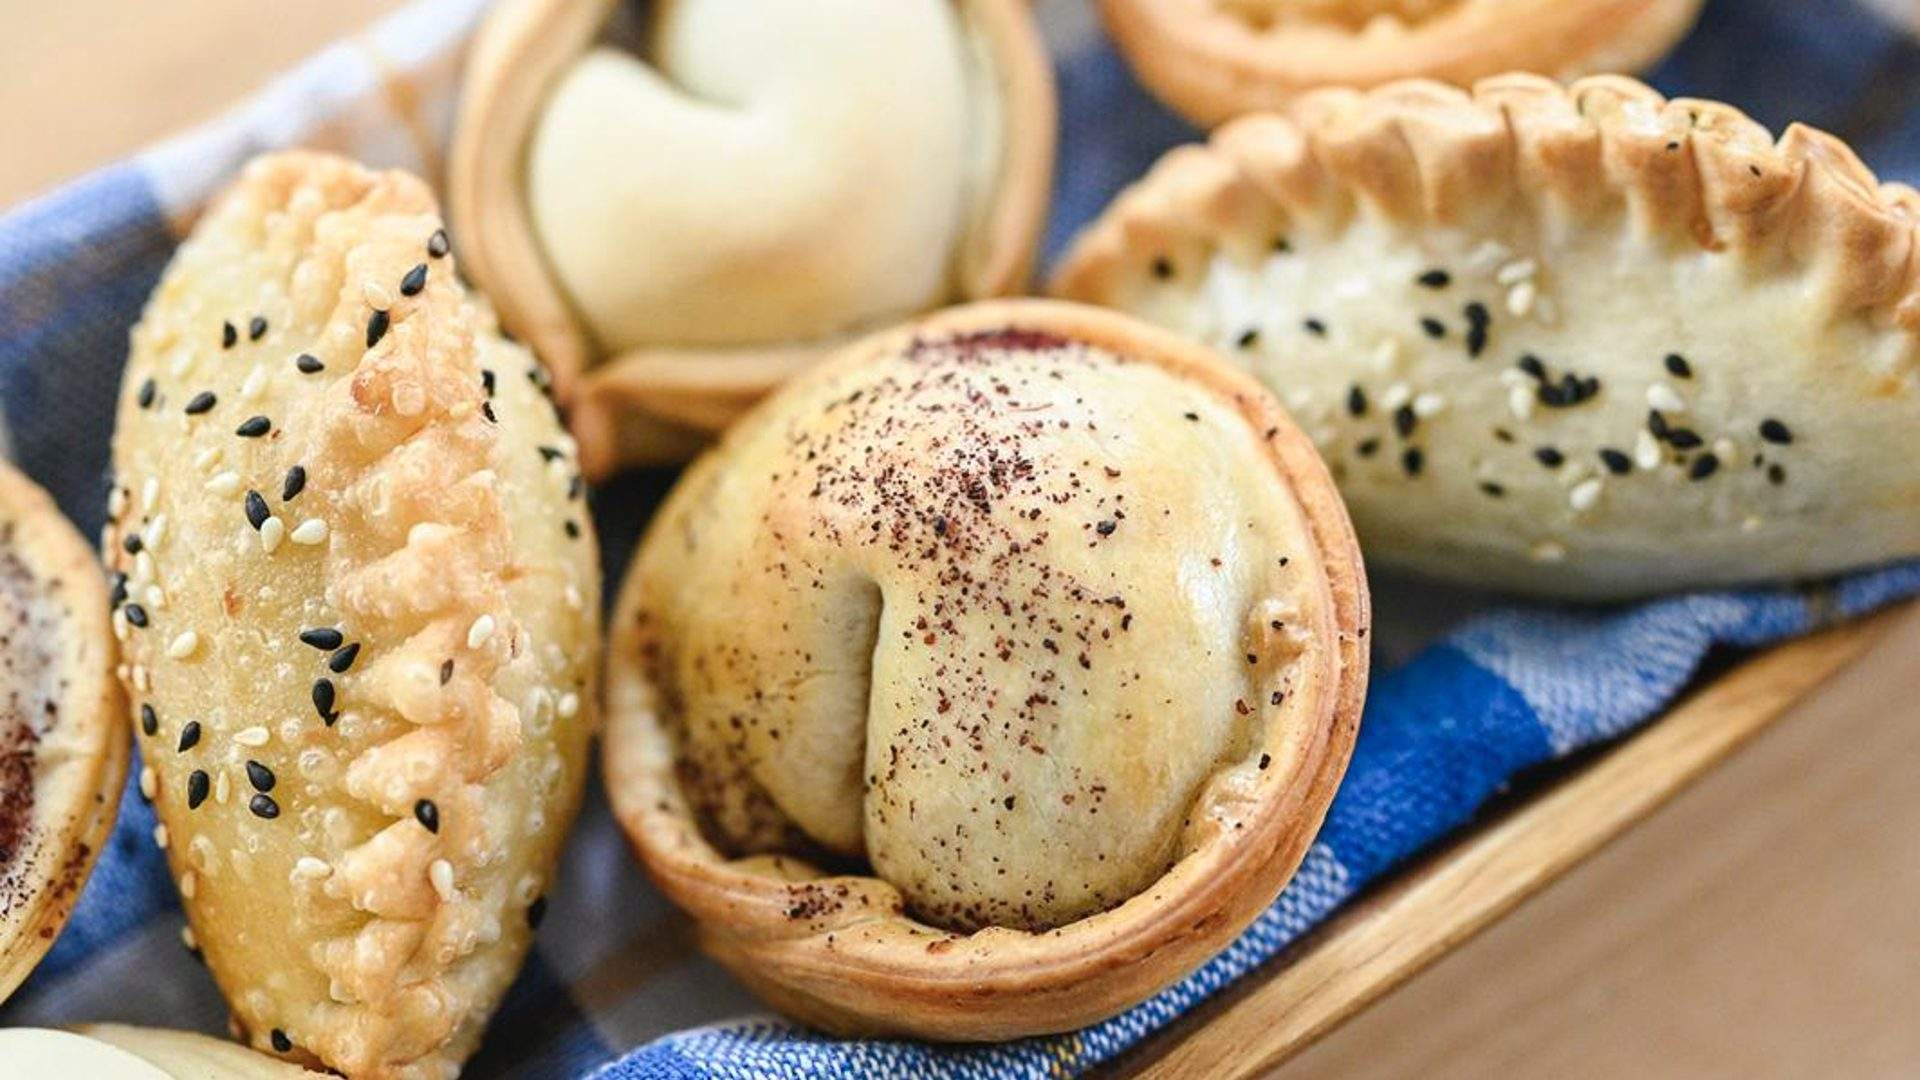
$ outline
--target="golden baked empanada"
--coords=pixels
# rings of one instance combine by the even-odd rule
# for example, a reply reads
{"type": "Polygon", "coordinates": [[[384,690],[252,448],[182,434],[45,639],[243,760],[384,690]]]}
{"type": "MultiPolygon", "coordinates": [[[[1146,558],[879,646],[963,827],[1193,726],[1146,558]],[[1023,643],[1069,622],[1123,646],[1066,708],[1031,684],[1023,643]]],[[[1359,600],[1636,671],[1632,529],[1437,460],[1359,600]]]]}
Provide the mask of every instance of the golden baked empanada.
{"type": "Polygon", "coordinates": [[[107,625],[108,591],[91,550],[41,489],[0,460],[0,1001],[10,995],[46,953],[68,918],[115,819],[127,763],[125,701],[113,679],[114,649],[107,625]]]}
{"type": "Polygon", "coordinates": [[[998,1040],[1082,1026],[1140,1000],[1197,966],[1271,902],[1308,848],[1350,754],[1365,680],[1367,593],[1351,530],[1321,463],[1267,393],[1198,347],[1113,314],[1073,305],[1004,302],[959,308],[858,344],[782,389],[690,468],[652,523],[617,603],[608,691],[607,784],[615,809],[656,881],[697,919],[705,947],[777,1006],[828,1029],[998,1040]]]}
{"type": "Polygon", "coordinates": [[[294,152],[257,159],[202,220],[164,273],[133,336],[114,444],[116,487],[107,554],[126,584],[115,613],[160,832],[197,944],[253,1046],[358,1076],[444,1076],[456,1072],[527,949],[548,876],[578,802],[596,678],[597,560],[571,447],[545,394],[545,373],[527,350],[500,339],[487,312],[459,283],[430,193],[413,177],[294,152]]]}
{"type": "Polygon", "coordinates": [[[1692,27],[1702,0],[1099,0],[1106,24],[1138,76],[1156,95],[1197,124],[1209,126],[1241,114],[1280,108],[1305,91],[1326,86],[1366,88],[1401,79],[1425,77],[1463,84],[1509,71],[1527,71],[1564,79],[1592,73],[1640,71],[1661,59],[1692,27]]]}
{"type": "Polygon", "coordinates": [[[1835,138],[1795,125],[1779,140],[1725,104],[1664,98],[1631,79],[1597,76],[1566,89],[1538,77],[1510,75],[1462,91],[1424,82],[1311,95],[1288,117],[1248,117],[1218,131],[1209,145],[1174,150],[1079,237],[1052,285],[1057,294],[1122,309],[1220,347],[1275,390],[1321,447],[1374,560],[1478,585],[1573,597],[1614,598],[1687,587],[1815,575],[1920,553],[1920,474],[1900,452],[1920,429],[1920,261],[1915,258],[1920,199],[1905,185],[1882,184],[1835,138]]]}

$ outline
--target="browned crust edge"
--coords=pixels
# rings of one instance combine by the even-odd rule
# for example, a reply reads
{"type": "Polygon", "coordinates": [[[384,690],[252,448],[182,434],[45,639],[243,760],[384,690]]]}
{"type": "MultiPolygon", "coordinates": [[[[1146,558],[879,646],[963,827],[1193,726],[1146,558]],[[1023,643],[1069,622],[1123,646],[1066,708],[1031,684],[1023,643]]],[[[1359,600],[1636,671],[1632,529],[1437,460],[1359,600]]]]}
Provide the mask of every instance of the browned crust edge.
{"type": "Polygon", "coordinates": [[[1100,0],[1104,22],[1135,73],[1154,95],[1196,124],[1209,127],[1240,114],[1277,109],[1304,92],[1322,86],[1370,87],[1401,79],[1423,77],[1464,84],[1508,70],[1525,70],[1565,79],[1603,71],[1640,71],[1661,59],[1693,26],[1702,0],[1520,0],[1516,2],[1471,2],[1391,35],[1367,35],[1339,26],[1258,28],[1212,0],[1100,0]]]}
{"type": "MultiPolygon", "coordinates": [[[[1112,312],[1049,301],[992,301],[951,310],[861,342],[833,362],[854,366],[917,335],[1014,326],[1055,333],[1155,364],[1214,389],[1266,436],[1265,446],[1309,526],[1326,579],[1328,623],[1314,655],[1321,657],[1319,728],[1292,775],[1265,777],[1268,798],[1244,829],[1207,839],[1148,890],[1116,908],[1038,935],[996,928],[960,938],[901,916],[899,893],[875,877],[846,877],[788,881],[729,862],[705,842],[673,776],[671,746],[652,709],[654,697],[638,662],[645,635],[634,616],[642,597],[631,572],[616,603],[608,676],[604,769],[613,810],[657,884],[696,918],[704,947],[775,1006],[811,1024],[842,1033],[893,1034],[948,1040],[998,1040],[1078,1028],[1136,1004],[1188,973],[1228,943],[1270,904],[1303,860],[1350,759],[1365,690],[1369,601],[1358,544],[1330,477],[1311,445],[1263,389],[1198,345],[1112,312]],[[848,890],[841,917],[804,920],[789,915],[797,900],[822,887],[848,890]]],[[[772,870],[804,869],[776,857],[772,870]]]]}
{"type": "Polygon", "coordinates": [[[17,915],[0,924],[0,1002],[23,982],[54,942],[77,903],[88,876],[115,823],[129,757],[125,702],[112,670],[117,651],[107,622],[108,598],[103,576],[89,546],[64,518],[47,494],[18,472],[0,460],[0,515],[14,520],[19,550],[42,578],[57,578],[72,632],[91,643],[86,671],[77,671],[62,709],[61,724],[86,727],[85,752],[65,757],[57,764],[89,766],[83,782],[69,786],[67,801],[49,807],[37,801],[32,814],[36,831],[43,830],[38,851],[39,889],[17,915]]]}

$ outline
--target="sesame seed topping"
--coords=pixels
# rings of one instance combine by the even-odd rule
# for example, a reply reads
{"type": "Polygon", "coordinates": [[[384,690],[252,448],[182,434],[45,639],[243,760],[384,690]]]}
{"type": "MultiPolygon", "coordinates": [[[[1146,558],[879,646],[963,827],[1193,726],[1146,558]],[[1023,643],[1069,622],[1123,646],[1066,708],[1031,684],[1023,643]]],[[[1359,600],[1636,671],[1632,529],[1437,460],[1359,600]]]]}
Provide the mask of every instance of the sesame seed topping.
{"type": "Polygon", "coordinates": [[[1416,428],[1418,419],[1411,404],[1402,404],[1393,411],[1393,423],[1395,431],[1402,438],[1409,436],[1416,428]]]}
{"type": "Polygon", "coordinates": [[[1702,437],[1692,430],[1684,427],[1672,427],[1667,430],[1666,441],[1676,449],[1685,450],[1696,449],[1704,444],[1702,437]]]}
{"type": "Polygon", "coordinates": [[[276,801],[269,795],[262,793],[255,793],[249,801],[249,810],[256,816],[268,821],[279,817],[280,809],[276,801]]]}
{"type": "Polygon", "coordinates": [[[1444,269],[1435,268],[1423,272],[1416,278],[1416,282],[1421,286],[1432,289],[1441,289],[1447,287],[1451,281],[1451,275],[1444,269]]]}
{"type": "Polygon", "coordinates": [[[297,638],[304,644],[323,651],[338,649],[344,641],[344,636],[338,629],[326,627],[308,629],[300,632],[297,638]]]}
{"type": "Polygon", "coordinates": [[[1671,386],[1661,382],[1654,382],[1647,387],[1647,400],[1651,408],[1665,412],[1685,412],[1686,403],[1671,386]]]}
{"type": "Polygon", "coordinates": [[[143,703],[140,707],[140,722],[143,733],[148,736],[152,736],[157,733],[158,725],[158,720],[156,712],[150,704],[143,703]]]}
{"type": "Polygon", "coordinates": [[[447,685],[451,680],[453,676],[455,668],[455,663],[453,659],[447,659],[441,665],[439,671],[439,683],[443,686],[447,685]]]}
{"type": "Polygon", "coordinates": [[[1366,438],[1357,443],[1355,448],[1358,455],[1364,458],[1370,458],[1376,454],[1380,446],[1380,440],[1376,438],[1366,438]]]}
{"type": "Polygon", "coordinates": [[[1569,490],[1569,502],[1573,510],[1580,511],[1591,509],[1598,501],[1603,489],[1603,481],[1595,476],[1577,484],[1569,490]]]}
{"type": "Polygon", "coordinates": [[[248,759],[245,764],[245,769],[250,783],[257,791],[268,792],[272,790],[277,782],[277,778],[271,769],[257,760],[248,759]]]}
{"type": "Polygon", "coordinates": [[[189,629],[175,636],[169,643],[166,650],[167,656],[171,659],[180,660],[191,656],[197,649],[199,641],[196,631],[189,629]]]}
{"type": "Polygon", "coordinates": [[[307,353],[302,353],[296,357],[294,361],[297,371],[303,374],[315,374],[324,370],[324,364],[316,357],[307,353]]]}
{"type": "Polygon", "coordinates": [[[184,407],[183,411],[187,415],[192,416],[204,414],[214,408],[217,403],[217,396],[210,391],[201,391],[193,396],[184,407]]]}
{"type": "Polygon", "coordinates": [[[255,315],[250,320],[248,326],[248,336],[250,341],[257,341],[264,336],[268,328],[268,322],[263,316],[255,315]]]}
{"type": "Polygon", "coordinates": [[[209,775],[204,770],[196,769],[189,774],[186,787],[188,810],[196,809],[204,802],[211,792],[211,783],[209,775]]]}
{"type": "Polygon", "coordinates": [[[494,618],[489,614],[483,614],[475,620],[470,627],[466,637],[466,644],[469,649],[477,649],[484,645],[491,637],[495,631],[496,625],[494,618]]]}
{"type": "Polygon", "coordinates": [[[258,531],[272,514],[263,496],[254,490],[248,490],[244,496],[243,505],[245,517],[251,527],[258,531]]]}
{"type": "Polygon", "coordinates": [[[307,473],[303,466],[293,465],[287,472],[284,479],[281,495],[283,502],[290,501],[299,495],[304,489],[307,478],[307,473]]]}
{"type": "Polygon", "coordinates": [[[240,437],[247,438],[256,438],[266,435],[271,429],[272,423],[270,419],[263,415],[256,415],[247,419],[235,429],[235,434],[240,437]]]}
{"type": "Polygon", "coordinates": [[[1445,336],[1446,330],[1445,325],[1438,319],[1431,317],[1421,317],[1418,322],[1421,328],[1430,338],[1439,339],[1445,336]]]}
{"type": "Polygon", "coordinates": [[[128,554],[133,555],[137,554],[142,550],[143,542],[138,532],[130,532],[122,539],[122,548],[128,554]]]}
{"type": "Polygon", "coordinates": [[[424,262],[413,267],[402,279],[400,289],[402,296],[415,296],[423,290],[427,278],[428,268],[424,262]]]}
{"type": "Polygon", "coordinates": [[[157,793],[158,780],[157,775],[150,766],[143,765],[140,772],[138,782],[140,793],[146,801],[151,802],[157,793]]]}
{"type": "Polygon", "coordinates": [[[314,880],[330,876],[333,870],[331,864],[314,856],[301,856],[295,863],[290,875],[295,879],[314,880]]]}
{"type": "Polygon", "coordinates": [[[1550,469],[1557,468],[1564,464],[1565,458],[1561,451],[1551,446],[1542,446],[1534,450],[1534,456],[1542,465],[1550,469]]]}
{"type": "Polygon", "coordinates": [[[417,821],[431,833],[437,834],[439,830],[439,816],[436,804],[430,800],[422,798],[415,803],[413,812],[417,821]]]}
{"type": "Polygon", "coordinates": [[[271,737],[269,730],[263,725],[253,725],[235,732],[231,738],[236,744],[249,747],[265,746],[271,737]]]}
{"type": "Polygon", "coordinates": [[[124,606],[123,611],[126,620],[133,626],[137,628],[146,628],[149,624],[149,618],[144,608],[139,603],[129,603],[124,606]]]}
{"type": "Polygon", "coordinates": [[[358,641],[347,645],[337,651],[329,658],[328,665],[329,670],[337,674],[347,672],[352,666],[362,646],[358,641]]]}
{"type": "Polygon", "coordinates": [[[156,398],[157,390],[155,382],[151,377],[142,382],[137,394],[137,403],[140,408],[145,409],[150,408],[156,398]]]}
{"type": "Polygon", "coordinates": [[[288,536],[297,544],[309,546],[324,542],[328,534],[328,526],[322,519],[310,518],[301,522],[288,536]]]}
{"type": "Polygon", "coordinates": [[[455,895],[455,887],[453,869],[449,861],[445,859],[437,859],[429,864],[428,873],[430,884],[442,901],[451,901],[455,895]]]}
{"type": "Polygon", "coordinates": [[[374,348],[387,332],[390,325],[390,319],[389,312],[384,309],[376,309],[371,314],[366,327],[365,344],[368,349],[374,348]]]}
{"type": "Polygon", "coordinates": [[[1770,483],[1776,486],[1784,484],[1786,477],[1786,472],[1783,466],[1776,463],[1768,466],[1766,475],[1770,483]]]}
{"type": "Polygon", "coordinates": [[[292,1042],[283,1030],[276,1027],[270,1031],[270,1043],[275,1052],[284,1054],[290,1052],[292,1048],[292,1042]]]}
{"type": "Polygon", "coordinates": [[[183,753],[190,750],[196,746],[200,740],[202,731],[201,724],[197,721],[188,721],[183,727],[177,742],[176,751],[183,753]]]}
{"type": "Polygon", "coordinates": [[[232,349],[238,341],[238,334],[237,330],[231,321],[223,321],[221,333],[222,349],[232,349]]]}
{"type": "Polygon", "coordinates": [[[1464,307],[1463,312],[1469,325],[1465,340],[1470,358],[1478,358],[1485,349],[1488,338],[1488,327],[1490,323],[1490,313],[1484,304],[1474,300],[1464,307]]]}
{"type": "Polygon", "coordinates": [[[1543,362],[1538,356],[1531,354],[1523,354],[1516,364],[1518,369],[1537,380],[1546,381],[1547,373],[1543,362]]]}
{"type": "Polygon", "coordinates": [[[215,494],[226,496],[230,496],[239,490],[240,480],[238,474],[230,470],[226,470],[210,478],[204,485],[207,490],[215,494]]]}
{"type": "Polygon", "coordinates": [[[170,835],[168,828],[165,823],[155,824],[152,834],[155,846],[164,851],[168,848],[170,835]]]}
{"type": "Polygon", "coordinates": [[[1696,481],[1704,480],[1716,472],[1720,463],[1718,457],[1710,452],[1701,455],[1692,462],[1688,470],[1689,479],[1696,481]]]}
{"type": "Polygon", "coordinates": [[[1164,256],[1155,256],[1150,265],[1150,270],[1154,277],[1163,280],[1173,277],[1174,269],[1172,263],[1164,256]]]}
{"type": "Polygon", "coordinates": [[[1688,361],[1682,356],[1678,354],[1669,354],[1664,358],[1663,365],[1665,370],[1675,377],[1685,379],[1692,377],[1692,369],[1688,361]]]}
{"type": "Polygon", "coordinates": [[[1405,472],[1409,477],[1419,475],[1424,468],[1424,453],[1419,447],[1409,447],[1402,453],[1402,466],[1405,472]]]}
{"type": "Polygon", "coordinates": [[[1347,409],[1350,415],[1357,417],[1364,415],[1367,410],[1367,397],[1361,386],[1354,384],[1350,388],[1347,398],[1347,409]]]}
{"type": "Polygon", "coordinates": [[[492,369],[482,369],[481,373],[483,390],[488,398],[492,398],[496,392],[497,384],[496,375],[492,369]]]}
{"type": "Polygon", "coordinates": [[[1302,324],[1303,328],[1310,334],[1317,337],[1324,337],[1327,332],[1327,327],[1323,320],[1315,317],[1307,317],[1302,324]]]}
{"type": "Polygon", "coordinates": [[[436,230],[429,238],[426,245],[426,249],[430,257],[437,259],[445,256],[449,250],[449,241],[445,228],[436,230]]]}
{"type": "Polygon", "coordinates": [[[1498,483],[1490,481],[1484,481],[1479,484],[1479,489],[1485,494],[1491,497],[1498,498],[1504,497],[1506,493],[1504,486],[1498,483]]]}
{"type": "Polygon", "coordinates": [[[279,517],[269,517],[260,528],[260,540],[263,551],[268,554],[275,552],[286,534],[285,524],[279,517]]]}
{"type": "Polygon", "coordinates": [[[338,717],[335,707],[336,701],[336,688],[332,681],[324,677],[313,682],[311,690],[311,699],[317,713],[327,726],[332,726],[338,717]]]}
{"type": "Polygon", "coordinates": [[[1790,445],[1793,441],[1793,434],[1786,424],[1775,418],[1766,418],[1760,424],[1758,430],[1762,440],[1778,445],[1790,445]]]}
{"type": "Polygon", "coordinates": [[[1616,449],[1603,447],[1598,452],[1598,456],[1608,471],[1616,475],[1623,475],[1631,471],[1633,464],[1632,459],[1625,453],[1616,449]]]}
{"type": "Polygon", "coordinates": [[[570,720],[577,716],[580,706],[580,699],[578,693],[569,692],[562,695],[558,700],[555,711],[561,720],[570,720]]]}

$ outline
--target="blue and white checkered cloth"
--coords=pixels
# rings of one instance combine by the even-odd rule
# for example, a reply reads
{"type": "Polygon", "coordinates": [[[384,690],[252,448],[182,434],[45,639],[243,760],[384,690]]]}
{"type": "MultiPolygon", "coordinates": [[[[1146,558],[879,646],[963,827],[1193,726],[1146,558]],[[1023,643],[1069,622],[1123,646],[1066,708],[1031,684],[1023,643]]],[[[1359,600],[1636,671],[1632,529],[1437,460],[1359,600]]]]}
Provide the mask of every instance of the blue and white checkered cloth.
{"type": "MultiPolygon", "coordinates": [[[[1073,1075],[1109,1059],[1265,960],[1407,859],[1469,821],[1518,771],[1629,732],[1671,703],[1712,648],[1759,646],[1920,593],[1920,564],[1868,572],[1824,586],[1685,595],[1609,611],[1519,607],[1405,582],[1376,581],[1376,677],[1351,767],[1319,838],[1288,890],[1238,941],[1188,979],[1123,1015],[1077,1033],[983,1048],[832,1040],[759,1015],[751,997],[693,949],[688,925],[640,877],[598,791],[592,793],[552,893],[552,916],[468,1073],[475,1076],[734,1077],[900,1074],[953,1077],[1073,1075]]],[[[324,51],[228,117],[14,210],[0,220],[0,442],[85,530],[98,528],[112,403],[130,327],[187,221],[244,158],[291,143],[320,146],[435,176],[456,90],[459,53],[485,0],[419,0],[359,38],[324,51]]],[[[1847,4],[1772,0],[1714,0],[1696,34],[1653,78],[1663,90],[1733,101],[1775,129],[1795,118],[1841,133],[1888,177],[1920,177],[1920,49],[1847,4]]],[[[0,1024],[55,1024],[104,1019],[221,1032],[225,1012],[211,981],[178,943],[182,917],[162,860],[151,844],[152,811],[132,792],[73,920],[33,978],[0,1011],[0,1024]]],[[[1058,60],[1064,126],[1049,254],[1166,148],[1197,135],[1144,96],[1098,33],[1082,0],[1043,0],[1038,6],[1058,60]]],[[[627,476],[597,495],[612,575],[671,477],[660,473],[627,476]]]]}

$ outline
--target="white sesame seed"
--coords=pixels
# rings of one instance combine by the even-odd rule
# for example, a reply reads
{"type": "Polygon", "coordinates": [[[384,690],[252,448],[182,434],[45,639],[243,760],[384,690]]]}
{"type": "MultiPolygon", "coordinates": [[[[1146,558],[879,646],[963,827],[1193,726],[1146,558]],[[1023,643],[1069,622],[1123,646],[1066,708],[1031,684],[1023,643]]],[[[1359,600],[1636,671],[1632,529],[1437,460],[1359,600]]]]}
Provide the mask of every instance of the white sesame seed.
{"type": "Polygon", "coordinates": [[[160,487],[158,477],[148,477],[142,487],[142,505],[144,510],[151,513],[157,503],[160,487]]]}
{"type": "Polygon", "coordinates": [[[142,693],[150,692],[151,684],[148,670],[144,665],[136,664],[131,668],[131,680],[136,690],[142,693]]]}
{"type": "Polygon", "coordinates": [[[253,401],[259,397],[264,387],[267,375],[267,371],[264,366],[256,365],[249,374],[240,389],[239,396],[242,401],[253,401]]]}
{"type": "Polygon", "coordinates": [[[264,552],[271,554],[276,551],[281,542],[286,537],[286,529],[284,523],[276,516],[269,516],[262,524],[259,530],[259,541],[264,552]]]}
{"type": "Polygon", "coordinates": [[[143,765],[139,777],[139,789],[142,795],[150,801],[154,798],[157,792],[157,777],[151,767],[143,765]]]}
{"type": "Polygon", "coordinates": [[[1654,382],[1647,387],[1647,400],[1650,407],[1665,412],[1684,412],[1687,408],[1686,403],[1672,387],[1663,382],[1654,382]]]}
{"type": "Polygon", "coordinates": [[[215,799],[218,804],[225,805],[229,799],[231,788],[229,775],[225,771],[221,771],[216,774],[215,785],[215,799]]]}
{"type": "Polygon", "coordinates": [[[381,282],[371,277],[362,282],[361,289],[362,297],[368,306],[378,310],[386,310],[391,308],[393,304],[393,293],[381,282]]]}
{"type": "Polygon", "coordinates": [[[564,600],[570,610],[579,611],[584,607],[584,598],[577,586],[570,583],[564,589],[564,600]]]}
{"type": "Polygon", "coordinates": [[[182,942],[185,947],[191,950],[197,950],[198,946],[196,937],[190,925],[182,925],[180,937],[182,942]]]}
{"type": "Polygon", "coordinates": [[[1739,449],[1734,440],[1726,436],[1719,436],[1712,444],[1713,452],[1724,461],[1730,461],[1739,457],[1739,449]]]}
{"type": "Polygon", "coordinates": [[[1446,403],[1445,397],[1437,392],[1425,392],[1416,396],[1411,403],[1412,410],[1416,416],[1424,419],[1435,415],[1444,410],[1446,403]]]}
{"type": "Polygon", "coordinates": [[[157,576],[155,563],[150,553],[144,549],[135,556],[133,581],[143,583],[154,581],[157,576]]]}
{"type": "Polygon", "coordinates": [[[570,720],[579,714],[580,700],[576,693],[569,692],[560,696],[556,707],[557,715],[564,720],[570,720]]]}
{"type": "Polygon", "coordinates": [[[117,640],[123,643],[127,641],[130,634],[129,625],[122,610],[114,609],[111,619],[112,631],[117,640]]]}
{"type": "Polygon", "coordinates": [[[169,516],[163,513],[153,518],[143,536],[143,546],[150,550],[157,550],[161,548],[167,536],[169,524],[169,516]]]}
{"type": "Polygon", "coordinates": [[[201,450],[195,455],[193,463],[197,469],[204,472],[219,462],[222,452],[220,446],[212,446],[201,450]]]}
{"type": "Polygon", "coordinates": [[[1633,456],[1635,464],[1643,470],[1651,470],[1657,468],[1662,460],[1661,449],[1658,442],[1651,433],[1643,429],[1637,433],[1633,456]]]}
{"type": "Polygon", "coordinates": [[[175,636],[169,643],[166,650],[166,655],[171,659],[184,659],[192,655],[198,648],[199,640],[197,632],[189,629],[175,636]]]}
{"type": "Polygon", "coordinates": [[[169,833],[167,827],[164,823],[157,823],[153,830],[152,837],[157,847],[162,850],[167,849],[169,842],[169,833]]]}
{"type": "Polygon", "coordinates": [[[1412,390],[1406,382],[1396,382],[1388,387],[1383,394],[1381,400],[1382,407],[1390,411],[1395,410],[1408,403],[1412,397],[1412,390]]]}
{"type": "Polygon", "coordinates": [[[1379,374],[1389,374],[1398,367],[1403,357],[1404,349],[1402,341],[1396,337],[1388,337],[1383,339],[1374,347],[1371,357],[1372,368],[1379,374]]]}
{"type": "Polygon", "coordinates": [[[491,615],[483,614],[473,622],[467,634],[466,642],[468,649],[478,649],[488,641],[494,633],[496,626],[495,620],[491,615]]]}
{"type": "Polygon", "coordinates": [[[1569,492],[1569,503],[1574,511],[1585,511],[1591,509],[1597,502],[1602,492],[1603,482],[1597,478],[1591,478],[1574,485],[1569,492]]]}
{"type": "Polygon", "coordinates": [[[1566,556],[1567,552],[1563,545],[1553,541],[1543,541],[1534,545],[1528,554],[1535,562],[1554,563],[1562,561],[1566,556]]]}
{"type": "Polygon", "coordinates": [[[301,856],[292,868],[290,876],[294,881],[323,879],[331,875],[334,868],[327,862],[314,856],[301,856]]]}
{"type": "Polygon", "coordinates": [[[270,732],[264,725],[253,725],[235,732],[231,738],[237,744],[250,747],[257,747],[265,745],[270,739],[270,732]]]}
{"type": "Polygon", "coordinates": [[[1533,310],[1538,298],[1537,286],[1529,280],[1515,285],[1507,292],[1506,306],[1510,314],[1516,317],[1525,317],[1533,310]]]}
{"type": "Polygon", "coordinates": [[[1501,267],[1496,274],[1495,279],[1501,286],[1510,286],[1529,281],[1537,272],[1537,262],[1531,258],[1523,258],[1512,261],[1501,267]]]}
{"type": "Polygon", "coordinates": [[[450,902],[454,897],[454,873],[450,862],[445,859],[436,859],[429,865],[428,872],[429,881],[436,893],[443,902],[450,902]]]}
{"type": "Polygon", "coordinates": [[[217,495],[229,496],[239,492],[241,481],[237,474],[229,469],[217,474],[206,482],[205,486],[207,490],[217,495]]]}
{"type": "Polygon", "coordinates": [[[183,899],[191,900],[195,897],[197,890],[197,875],[193,870],[188,870],[182,874],[177,887],[183,899]]]}
{"type": "Polygon", "coordinates": [[[1509,388],[1508,397],[1508,408],[1516,419],[1525,420],[1529,419],[1533,412],[1536,394],[1526,385],[1515,385],[1509,388]]]}
{"type": "Polygon", "coordinates": [[[147,606],[154,609],[164,609],[167,605],[167,596],[163,589],[157,584],[147,586],[144,593],[147,606]]]}
{"type": "Polygon", "coordinates": [[[315,518],[303,520],[292,532],[289,537],[297,544],[311,546],[324,542],[328,534],[328,526],[323,520],[315,518]]]}
{"type": "Polygon", "coordinates": [[[124,489],[116,484],[109,492],[107,509],[110,518],[119,518],[127,508],[127,497],[124,489]]]}
{"type": "Polygon", "coordinates": [[[193,365],[195,354],[191,351],[182,351],[175,354],[169,362],[169,374],[176,377],[184,375],[193,365]]]}
{"type": "Polygon", "coordinates": [[[1487,240],[1479,245],[1467,255],[1465,262],[1472,269],[1482,272],[1490,271],[1509,261],[1513,255],[1512,249],[1496,241],[1487,240]]]}

